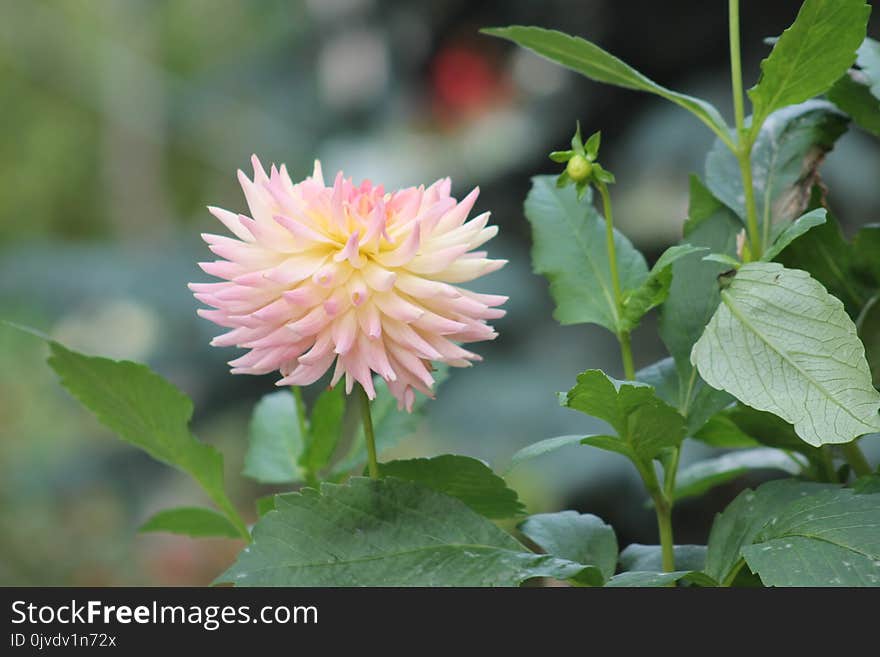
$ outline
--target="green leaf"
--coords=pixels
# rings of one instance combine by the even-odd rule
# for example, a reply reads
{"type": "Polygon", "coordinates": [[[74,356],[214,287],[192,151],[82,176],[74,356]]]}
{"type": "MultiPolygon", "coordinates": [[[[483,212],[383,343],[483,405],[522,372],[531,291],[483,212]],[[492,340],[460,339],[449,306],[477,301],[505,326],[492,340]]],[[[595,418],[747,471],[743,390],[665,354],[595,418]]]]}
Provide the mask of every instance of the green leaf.
{"type": "Polygon", "coordinates": [[[826,94],[828,99],[849,116],[860,127],[876,136],[880,137],[880,101],[871,91],[869,85],[861,81],[862,73],[853,71],[842,76],[826,94]]]}
{"type": "Polygon", "coordinates": [[[625,291],[623,297],[623,315],[621,325],[624,330],[630,331],[638,325],[645,314],[653,308],[660,305],[667,299],[672,279],[672,264],[684,257],[694,253],[707,251],[705,247],[699,247],[688,244],[682,244],[668,248],[659,258],[649,273],[648,277],[637,289],[625,291]]]}
{"type": "Polygon", "coordinates": [[[855,326],[846,313],[841,302],[803,271],[787,269],[776,263],[749,263],[740,269],[730,285],[721,293],[722,303],[693,350],[692,360],[708,385],[725,390],[753,408],[771,412],[792,424],[800,438],[812,445],[848,442],[861,435],[880,429],[880,394],[871,385],[871,376],[855,326]]]}
{"type": "Polygon", "coordinates": [[[855,494],[880,494],[880,474],[862,476],[854,482],[853,481],[852,489],[855,494]]]}
{"type": "MultiPolygon", "coordinates": [[[[525,203],[525,214],[532,226],[533,240],[532,261],[535,272],[546,276],[550,283],[550,291],[556,304],[554,318],[564,325],[582,323],[596,323],[616,333],[621,325],[613,290],[605,238],[605,222],[592,205],[592,192],[588,190],[584,200],[579,202],[573,188],[557,189],[550,176],[537,176],[532,179],[532,186],[525,203]]],[[[615,230],[614,235],[621,289],[636,289],[648,278],[648,269],[643,257],[622,234],[615,230]]]]}
{"type": "Polygon", "coordinates": [[[490,28],[481,30],[483,33],[507,39],[540,55],[596,81],[634,90],[655,94],[688,110],[718,134],[728,136],[729,129],[717,109],[707,102],[663,87],[591,42],[556,31],[537,27],[511,26],[504,28],[490,28]]]}
{"type": "Polygon", "coordinates": [[[599,370],[587,370],[578,376],[576,385],[567,393],[562,401],[563,405],[608,422],[618,433],[617,439],[606,437],[605,443],[597,443],[597,437],[583,439],[585,443],[609,449],[608,439],[644,459],[651,459],[659,455],[663,449],[679,445],[685,434],[684,418],[672,407],[658,398],[651,386],[636,382],[623,382],[612,379],[599,370]]]}
{"type": "Polygon", "coordinates": [[[61,384],[81,403],[95,414],[99,421],[113,431],[122,439],[142,449],[156,459],[179,469],[193,477],[245,537],[248,533],[224,490],[222,455],[211,446],[199,441],[190,433],[188,425],[193,409],[191,400],[173,385],[145,366],[134,362],[87,356],[68,349],[51,340],[49,364],[59,377],[61,384]]]}
{"type": "Polygon", "coordinates": [[[873,494],[857,494],[848,489],[820,490],[811,495],[796,499],[782,508],[774,509],[773,516],[754,537],[751,545],[744,546],[742,554],[752,571],[757,573],[766,586],[880,586],[880,496],[873,494]]]}
{"type": "Polygon", "coordinates": [[[827,214],[825,208],[820,208],[811,211],[803,215],[792,223],[786,226],[776,239],[774,243],[767,248],[761,258],[764,261],[771,261],[781,252],[796,239],[803,235],[811,229],[826,222],[826,218],[827,214]]]}
{"type": "Polygon", "coordinates": [[[330,390],[326,390],[318,397],[312,410],[310,421],[310,429],[304,449],[299,460],[299,465],[314,478],[320,471],[326,467],[334,453],[342,435],[342,428],[346,405],[344,391],[342,386],[336,386],[330,390]]]}
{"type": "Polygon", "coordinates": [[[759,443],[767,446],[798,451],[811,458],[817,455],[818,451],[816,447],[809,446],[799,438],[793,426],[773,413],[757,410],[741,403],[737,403],[724,411],[723,415],[733,422],[739,429],[759,443]]]}
{"type": "Polygon", "coordinates": [[[765,483],[756,490],[745,490],[721,513],[716,516],[709,537],[705,573],[720,583],[728,583],[740,564],[743,548],[752,544],[760,531],[773,517],[777,517],[791,502],[834,487],[833,485],[789,480],[782,480],[765,483]]]}
{"type": "Polygon", "coordinates": [[[864,40],[870,8],[863,0],[805,0],[794,23],[782,33],[770,54],[761,64],[761,76],[757,85],[748,91],[753,107],[753,124],[759,127],[765,118],[777,109],[805,101],[824,92],[847,71],[856,59],[856,51],[864,40]]]}
{"type": "MultiPolygon", "coordinates": [[[[740,448],[755,447],[761,444],[741,429],[727,414],[719,413],[708,420],[692,437],[711,446],[722,448],[740,448]]],[[[766,414],[782,423],[783,421],[770,414],[766,414]]],[[[795,435],[795,440],[800,441],[795,435]]]]}
{"type": "Polygon", "coordinates": [[[672,358],[666,358],[637,372],[636,379],[654,387],[657,396],[670,405],[677,408],[679,412],[686,420],[687,435],[694,435],[719,411],[733,403],[734,399],[728,394],[706,385],[691,366],[693,379],[688,381],[688,386],[681,387],[676,366],[672,358]]]}
{"type": "Polygon", "coordinates": [[[276,497],[276,509],[263,516],[254,527],[252,543],[240,553],[235,564],[216,581],[229,582],[241,586],[514,586],[533,577],[575,578],[585,566],[546,555],[531,554],[519,542],[460,501],[416,483],[390,478],[376,480],[354,477],[345,485],[323,483],[320,491],[308,488],[296,493],[276,497]]]}
{"type": "MultiPolygon", "coordinates": [[[[631,544],[622,551],[619,559],[621,567],[624,571],[662,571],[662,549],[660,545],[631,544]]],[[[702,545],[675,545],[673,549],[676,568],[685,571],[702,571],[705,567],[707,547],[702,545]]]]}
{"type": "Polygon", "coordinates": [[[595,577],[585,582],[593,586],[602,586],[614,573],[616,567],[618,552],[617,540],[613,528],[594,515],[588,514],[581,514],[575,511],[562,511],[555,513],[549,513],[533,515],[519,525],[519,530],[548,554],[567,560],[596,567],[595,577]]]}
{"type": "Polygon", "coordinates": [[[872,380],[875,386],[880,386],[880,293],[877,293],[864,307],[856,322],[858,333],[865,347],[865,356],[872,374],[872,380]]]}
{"type": "Polygon", "coordinates": [[[305,438],[301,431],[302,426],[295,399],[288,388],[267,394],[256,405],[251,418],[249,430],[249,445],[246,454],[243,474],[262,483],[274,484],[295,482],[303,480],[303,472],[298,466],[298,461],[301,455],[305,438]]]}
{"type": "MultiPolygon", "coordinates": [[[[690,353],[716,309],[720,299],[718,281],[718,275],[730,268],[726,265],[705,261],[696,253],[681,258],[672,265],[672,278],[667,299],[661,309],[659,333],[674,361],[679,380],[675,383],[676,398],[664,397],[658,387],[658,394],[688,417],[688,426],[691,433],[697,430],[699,424],[710,416],[697,413],[697,397],[708,394],[721,407],[732,400],[723,393],[705,393],[712,390],[703,384],[690,360],[690,353]]],[[[684,227],[684,239],[692,245],[706,247],[714,252],[736,254],[736,236],[742,229],[742,225],[734,213],[711,194],[695,175],[690,179],[690,202],[687,220],[684,227]]],[[[717,405],[710,403],[709,409],[717,405]]]]}
{"type": "Polygon", "coordinates": [[[238,530],[226,517],[211,509],[194,507],[192,508],[177,508],[160,511],[149,519],[139,528],[139,532],[167,532],[195,537],[224,537],[241,538],[238,530]]]}
{"type": "MultiPolygon", "coordinates": [[[[827,101],[814,100],[775,111],[764,123],[753,146],[751,157],[756,208],[764,244],[770,244],[776,232],[782,230],[788,223],[803,214],[809,204],[811,191],[819,176],[818,169],[826,154],[846,129],[848,119],[827,101]]],[[[737,157],[725,146],[717,141],[706,158],[706,184],[713,194],[745,221],[746,213],[742,180],[737,157]]]]}
{"type": "Polygon", "coordinates": [[[688,497],[701,495],[711,489],[754,470],[775,470],[794,475],[800,474],[807,465],[806,459],[789,454],[782,450],[771,448],[757,448],[732,452],[713,458],[694,463],[682,469],[677,476],[674,499],[679,500],[688,497]]]}
{"type": "Polygon", "coordinates": [[[866,286],[870,287],[874,292],[880,285],[880,224],[875,223],[863,225],[857,232],[852,241],[851,251],[852,261],[852,275],[866,286]]]}
{"type": "Polygon", "coordinates": [[[867,226],[862,229],[854,240],[852,246],[845,240],[838,223],[832,214],[828,214],[826,223],[815,228],[788,246],[776,260],[791,269],[801,269],[808,272],[832,294],[842,301],[851,317],[855,318],[871,294],[860,270],[863,261],[869,263],[875,262],[880,251],[880,243],[874,248],[874,237],[879,231],[873,231],[867,226]]]}
{"type": "Polygon", "coordinates": [[[256,499],[255,503],[257,511],[258,517],[262,517],[267,513],[275,508],[275,494],[260,497],[256,499]]]}
{"type": "Polygon", "coordinates": [[[567,435],[550,438],[531,444],[519,450],[511,457],[511,461],[507,470],[508,472],[521,463],[525,461],[557,450],[563,447],[580,443],[583,437],[580,433],[576,435],[567,435]]]}
{"type": "Polygon", "coordinates": [[[523,514],[525,510],[515,491],[509,488],[504,480],[496,474],[484,463],[471,457],[447,454],[430,458],[421,458],[392,461],[380,464],[380,471],[383,476],[390,476],[418,483],[460,500],[473,510],[486,517],[496,519],[507,518],[523,514]]]}

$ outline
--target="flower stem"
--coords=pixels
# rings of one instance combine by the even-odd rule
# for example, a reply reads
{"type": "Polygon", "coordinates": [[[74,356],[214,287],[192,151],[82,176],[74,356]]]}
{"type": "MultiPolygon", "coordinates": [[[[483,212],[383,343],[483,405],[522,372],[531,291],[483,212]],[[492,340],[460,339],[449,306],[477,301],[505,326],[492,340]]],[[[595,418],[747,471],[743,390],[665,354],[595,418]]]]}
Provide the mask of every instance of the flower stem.
{"type": "MultiPolygon", "coordinates": [[[[610,195],[606,184],[602,182],[597,182],[596,186],[601,196],[606,227],[606,243],[615,308],[615,319],[619,325],[623,307],[623,294],[621,289],[618,271],[614,238],[613,215],[610,195]]],[[[625,379],[630,380],[635,380],[635,373],[629,332],[619,328],[616,334],[620,347],[625,379]]]]}
{"type": "Polygon", "coordinates": [[[871,466],[864,454],[858,445],[856,440],[855,441],[842,445],[842,450],[846,458],[854,473],[860,477],[870,475],[873,471],[871,466]]]}
{"type": "Polygon", "coordinates": [[[358,384],[357,389],[360,402],[360,407],[363,426],[368,457],[368,468],[371,479],[376,479],[380,478],[375,442],[374,430],[372,421],[369,397],[363,387],[358,384]]]}
{"type": "MultiPolygon", "coordinates": [[[[653,501],[657,520],[662,556],[662,565],[664,572],[671,572],[675,570],[674,555],[674,541],[671,517],[673,503],[671,498],[659,484],[652,462],[645,462],[636,457],[632,460],[642,478],[643,482],[653,501]]],[[[670,474],[666,473],[667,481],[670,474]]]]}
{"type": "Polygon", "coordinates": [[[758,223],[751,168],[752,135],[758,127],[754,125],[748,133],[745,128],[744,104],[740,46],[739,0],[729,0],[729,35],[731,75],[737,142],[734,152],[738,162],[743,183],[750,259],[759,259],[763,250],[763,243],[758,223]]]}

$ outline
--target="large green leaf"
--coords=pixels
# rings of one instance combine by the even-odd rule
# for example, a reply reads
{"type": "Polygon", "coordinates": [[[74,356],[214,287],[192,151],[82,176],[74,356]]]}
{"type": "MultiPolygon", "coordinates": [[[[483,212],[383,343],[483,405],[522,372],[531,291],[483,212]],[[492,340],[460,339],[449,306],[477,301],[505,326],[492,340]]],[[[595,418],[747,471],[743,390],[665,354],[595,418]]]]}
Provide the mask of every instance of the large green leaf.
{"type": "Polygon", "coordinates": [[[594,515],[588,514],[581,514],[575,511],[563,511],[555,513],[549,513],[533,515],[519,525],[519,530],[548,554],[577,563],[595,565],[597,577],[588,581],[589,585],[600,586],[614,574],[618,556],[618,544],[613,528],[594,515]]]}
{"type": "Polygon", "coordinates": [[[773,515],[755,536],[751,544],[743,547],[742,554],[751,570],[757,573],[766,586],[880,586],[880,494],[858,494],[848,489],[820,490],[811,495],[798,497],[781,508],[773,508],[773,515]]]}
{"type": "Polygon", "coordinates": [[[596,436],[583,439],[585,443],[648,460],[658,456],[665,448],[679,445],[685,434],[685,419],[672,407],[658,397],[651,386],[636,382],[623,382],[612,379],[599,370],[587,370],[578,376],[577,383],[561,400],[562,404],[608,422],[617,432],[617,437],[596,436]]]}
{"type": "Polygon", "coordinates": [[[610,587],[647,587],[656,588],[669,586],[681,580],[688,580],[701,586],[714,586],[715,582],[701,573],[683,570],[672,572],[632,571],[620,573],[612,577],[605,586],[610,587]]]}
{"type": "MultiPolygon", "coordinates": [[[[763,124],[752,150],[751,158],[755,203],[764,244],[769,246],[776,234],[808,208],[812,188],[818,179],[818,169],[824,157],[847,127],[848,119],[827,101],[815,100],[777,110],[763,124]]],[[[745,220],[746,214],[742,179],[737,159],[731,151],[717,141],[706,158],[706,184],[713,194],[745,220]]]]}
{"type": "MultiPolygon", "coordinates": [[[[726,413],[718,413],[709,419],[692,437],[714,447],[723,448],[739,448],[758,447],[760,443],[741,429],[726,413]]],[[[766,414],[777,419],[782,423],[782,420],[771,414],[766,414]]],[[[795,435],[795,439],[800,444],[804,444],[795,435]]]]}
{"type": "Polygon", "coordinates": [[[677,476],[674,498],[678,500],[688,497],[701,495],[712,488],[732,480],[751,471],[760,470],[768,470],[779,471],[794,475],[801,473],[807,464],[806,459],[775,448],[756,448],[736,451],[694,463],[682,469],[677,476]]]}
{"type": "MultiPolygon", "coordinates": [[[[612,286],[609,261],[606,247],[605,222],[592,205],[592,196],[589,190],[580,202],[573,187],[557,188],[553,176],[537,176],[532,179],[532,186],[525,203],[525,214],[532,226],[533,240],[532,261],[535,272],[546,276],[550,283],[550,291],[556,304],[554,316],[561,324],[595,323],[617,333],[622,327],[622,319],[619,314],[612,286]]],[[[615,245],[621,289],[625,291],[639,288],[648,277],[648,269],[643,257],[622,234],[615,230],[615,245]]]]}
{"type": "Polygon", "coordinates": [[[716,516],[710,533],[706,563],[706,573],[720,583],[729,583],[741,564],[743,548],[752,544],[764,526],[781,513],[787,505],[794,501],[824,490],[835,488],[830,484],[822,484],[789,480],[768,482],[755,490],[745,490],[721,513],[716,516]]]}
{"type": "Polygon", "coordinates": [[[516,492],[508,487],[505,481],[483,462],[467,456],[446,454],[434,457],[392,461],[380,464],[380,471],[382,475],[416,482],[460,500],[476,512],[489,518],[502,519],[522,514],[525,510],[516,492]]]}
{"type": "MultiPolygon", "coordinates": [[[[701,254],[694,253],[684,257],[672,265],[672,278],[668,296],[661,310],[659,332],[664,343],[674,359],[677,379],[672,386],[676,397],[666,397],[654,381],[639,378],[657,387],[658,394],[688,418],[689,432],[693,433],[715,410],[706,414],[699,412],[699,406],[712,410],[715,401],[722,406],[731,401],[728,396],[705,386],[690,360],[690,353],[716,309],[720,300],[717,276],[730,267],[723,264],[703,260],[701,254]],[[700,404],[700,399],[710,402],[706,407],[700,404]]],[[[688,215],[684,228],[684,239],[693,245],[706,247],[713,253],[735,254],[737,234],[742,230],[742,225],[734,213],[713,196],[696,175],[690,179],[690,201],[688,215]]]]}
{"type": "Polygon", "coordinates": [[[184,471],[197,481],[244,537],[248,533],[224,490],[222,455],[211,446],[197,440],[190,432],[188,426],[193,410],[192,401],[173,385],[145,366],[134,362],[87,356],[68,349],[51,340],[49,364],[59,377],[62,385],[104,424],[124,440],[142,449],[158,460],[184,471]]]}
{"type": "Polygon", "coordinates": [[[224,516],[208,508],[188,507],[164,510],[152,516],[138,529],[142,532],[166,532],[194,537],[225,537],[240,538],[239,530],[224,516]]]}
{"type": "Polygon", "coordinates": [[[303,473],[297,462],[301,455],[305,438],[302,434],[303,424],[298,412],[297,404],[290,390],[286,389],[267,394],[256,404],[251,419],[249,430],[249,445],[246,454],[243,474],[262,483],[290,483],[303,480],[303,473]]]}
{"type": "Polygon", "coordinates": [[[275,510],[267,512],[254,527],[253,541],[238,557],[236,563],[217,580],[242,586],[515,586],[529,578],[546,576],[565,580],[577,576],[585,566],[551,556],[529,553],[519,542],[460,501],[419,484],[388,477],[376,481],[355,476],[345,485],[322,483],[320,492],[309,488],[275,498],[275,510]]]}
{"type": "Polygon", "coordinates": [[[654,94],[666,99],[688,110],[718,134],[728,136],[729,129],[717,109],[707,102],[666,88],[653,81],[620,60],[589,41],[560,32],[537,27],[511,26],[504,28],[492,28],[481,30],[487,34],[507,39],[540,55],[596,81],[654,94]]]}
{"type": "Polygon", "coordinates": [[[870,8],[863,0],[805,0],[794,23],[781,34],[769,56],[761,63],[761,79],[748,93],[753,105],[754,124],[757,128],[770,113],[780,108],[802,102],[824,92],[842,76],[856,59],[856,51],[864,40],[870,8]]]}
{"type": "Polygon", "coordinates": [[[776,263],[750,263],[740,268],[727,289],[721,292],[722,303],[692,352],[692,360],[705,380],[714,387],[725,390],[753,408],[774,413],[793,425],[800,438],[812,445],[848,442],[861,435],[880,429],[880,394],[873,387],[863,347],[856,334],[856,329],[841,303],[804,271],[787,269],[776,263]]]}

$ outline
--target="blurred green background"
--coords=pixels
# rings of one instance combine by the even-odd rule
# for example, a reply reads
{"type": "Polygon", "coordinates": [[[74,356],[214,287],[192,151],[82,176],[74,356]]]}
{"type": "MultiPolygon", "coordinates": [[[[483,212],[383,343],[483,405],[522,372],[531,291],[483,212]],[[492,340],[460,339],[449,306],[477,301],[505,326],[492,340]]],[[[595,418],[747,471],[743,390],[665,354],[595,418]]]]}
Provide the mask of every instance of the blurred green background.
{"type": "MultiPolygon", "coordinates": [[[[729,116],[725,4],[721,2],[631,0],[531,1],[234,0],[0,0],[0,317],[33,326],[84,352],[147,362],[190,394],[196,402],[195,433],[224,451],[233,498],[251,519],[253,498],[270,491],[240,477],[249,411],[258,396],[273,389],[273,377],[230,377],[225,364],[237,352],[207,347],[217,328],[198,318],[186,282],[209,280],[194,264],[209,255],[198,233],[219,230],[205,205],[247,211],[234,174],[256,152],[264,162],[286,162],[295,179],[307,175],[316,156],[325,169],[394,186],[419,184],[452,174],[456,196],[480,185],[479,211],[490,209],[502,232],[489,246],[493,256],[511,259],[507,268],[480,281],[478,289],[511,295],[507,316],[496,323],[501,338],[476,348],[487,360],[474,369],[454,372],[429,408],[420,432],[396,451],[419,456],[451,451],[477,456],[502,470],[516,448],[553,435],[596,431],[598,425],[556,404],[555,392],[569,388],[578,370],[598,366],[620,376],[614,339],[597,328],[554,324],[545,282],[530,273],[528,228],[521,211],[530,176],[557,170],[545,154],[566,144],[578,118],[587,131],[603,130],[603,161],[619,178],[613,190],[620,226],[650,258],[678,239],[687,204],[687,173],[700,170],[712,135],[688,115],[658,99],[597,85],[477,32],[484,26],[527,22],[585,35],[668,86],[709,98],[729,116]]],[[[231,560],[238,542],[135,534],[140,523],[159,508],[202,502],[201,493],[183,477],[115,439],[56,384],[40,341],[0,326],[0,585],[206,584],[231,560]]],[[[514,472],[511,479],[533,512],[568,507],[597,513],[616,526],[621,544],[656,541],[653,519],[628,464],[614,455],[583,447],[545,458],[514,472]]],[[[880,152],[867,136],[853,130],[842,139],[823,167],[832,205],[849,228],[879,219],[880,152]]],[[[776,35],[794,19],[798,1],[743,2],[745,83],[754,83],[766,36],[776,35]]],[[[710,519],[745,481],[677,509],[677,542],[704,542],[710,519]]],[[[663,356],[652,318],[635,335],[638,366],[663,356]]],[[[703,453],[692,444],[684,458],[703,453]]]]}

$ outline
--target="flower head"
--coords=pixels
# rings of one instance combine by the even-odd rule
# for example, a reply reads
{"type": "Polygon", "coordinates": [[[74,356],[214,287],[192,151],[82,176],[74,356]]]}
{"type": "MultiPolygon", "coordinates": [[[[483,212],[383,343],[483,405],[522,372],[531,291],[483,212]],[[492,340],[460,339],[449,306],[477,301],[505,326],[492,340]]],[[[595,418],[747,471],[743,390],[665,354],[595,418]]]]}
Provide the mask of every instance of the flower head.
{"type": "Polygon", "coordinates": [[[499,307],[508,297],[473,293],[457,285],[501,268],[507,261],[488,259],[485,251],[474,251],[497,233],[496,226],[487,226],[489,212],[467,220],[479,192],[475,189],[458,203],[450,194],[450,179],[441,179],[429,187],[413,187],[389,193],[367,181],[357,185],[339,173],[330,187],[325,185],[319,161],[310,177],[294,185],[283,165],[267,174],[255,155],[253,181],[239,170],[239,179],[250,209],[251,217],[212,207],[208,208],[235,237],[203,234],[210,250],[222,259],[199,264],[204,271],[225,281],[190,285],[197,299],[213,309],[199,309],[200,316],[231,330],[215,338],[211,345],[244,347],[250,351],[229,363],[233,373],[263,374],[278,370],[282,377],[276,385],[305,385],[315,382],[335,363],[331,386],[344,377],[348,393],[356,381],[374,398],[373,372],[383,378],[401,406],[411,411],[415,390],[431,396],[433,360],[461,368],[481,358],[459,344],[492,339],[498,334],[485,321],[505,315],[499,307]]]}

